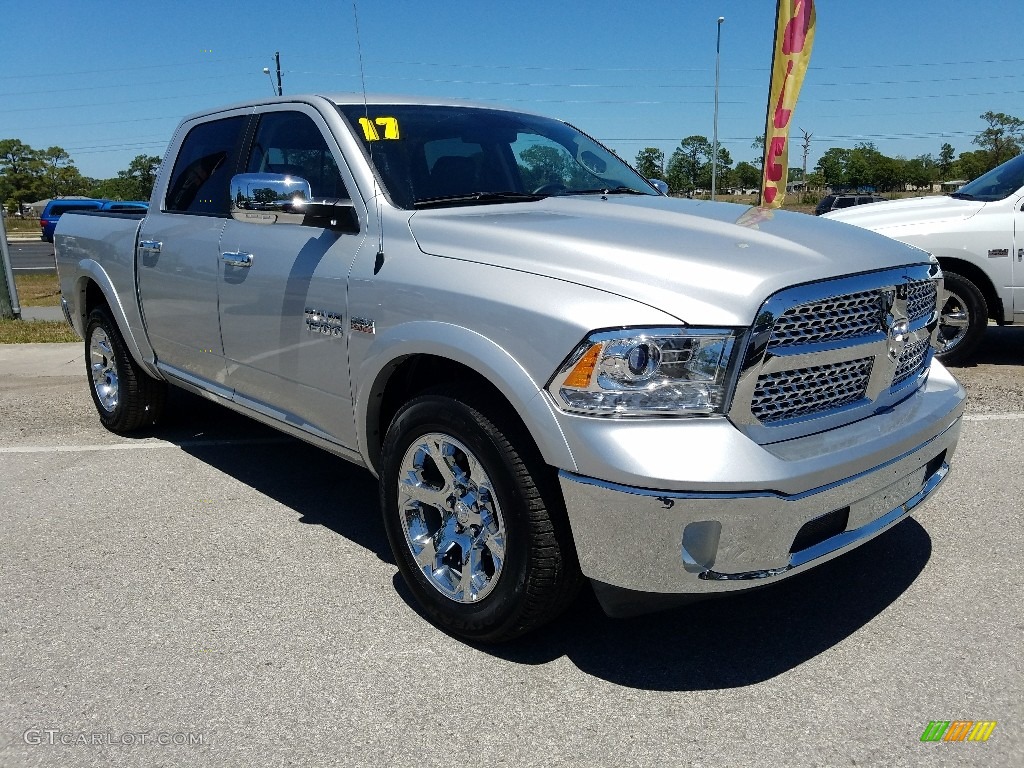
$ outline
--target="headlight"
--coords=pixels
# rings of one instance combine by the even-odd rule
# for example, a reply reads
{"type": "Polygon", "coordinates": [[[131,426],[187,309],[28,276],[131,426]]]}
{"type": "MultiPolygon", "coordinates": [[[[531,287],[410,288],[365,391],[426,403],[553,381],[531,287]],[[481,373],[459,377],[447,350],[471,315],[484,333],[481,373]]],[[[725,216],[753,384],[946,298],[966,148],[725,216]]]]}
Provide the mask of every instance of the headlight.
{"type": "Polygon", "coordinates": [[[548,384],[548,390],[559,406],[568,411],[598,415],[680,415],[721,413],[725,409],[729,368],[737,331],[726,329],[628,329],[593,333],[570,354],[548,384]]]}

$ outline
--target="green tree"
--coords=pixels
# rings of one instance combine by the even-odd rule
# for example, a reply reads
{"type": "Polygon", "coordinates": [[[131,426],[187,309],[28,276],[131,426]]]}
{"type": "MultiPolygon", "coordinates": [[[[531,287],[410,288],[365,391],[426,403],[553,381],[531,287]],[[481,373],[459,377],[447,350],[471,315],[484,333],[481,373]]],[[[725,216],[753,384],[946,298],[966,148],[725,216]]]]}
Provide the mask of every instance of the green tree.
{"type": "Polygon", "coordinates": [[[819,159],[816,169],[823,179],[825,184],[834,188],[846,186],[850,183],[847,176],[847,166],[852,150],[845,148],[831,147],[819,159]]]}
{"type": "MultiPolygon", "coordinates": [[[[765,138],[763,134],[753,140],[750,147],[755,150],[756,154],[751,160],[749,164],[758,170],[759,175],[763,175],[764,148],[765,150],[764,142],[765,138]]],[[[760,186],[760,179],[757,186],[760,186]]]]}
{"type": "Polygon", "coordinates": [[[161,162],[161,158],[157,156],[138,155],[130,163],[127,169],[118,172],[118,179],[124,181],[124,189],[130,193],[117,199],[150,200],[161,162]]]}
{"type": "Polygon", "coordinates": [[[950,180],[952,174],[954,169],[955,157],[955,151],[952,145],[948,143],[943,143],[940,149],[938,161],[938,173],[942,180],[950,180]]]}
{"type": "MultiPolygon", "coordinates": [[[[716,186],[720,189],[726,186],[731,171],[732,159],[728,150],[723,147],[719,146],[718,151],[716,172],[719,182],[716,186]]],[[[698,178],[700,188],[706,189],[710,189],[712,170],[711,158],[713,151],[713,147],[709,147],[708,156],[707,160],[700,166],[698,178]]]]}
{"type": "Polygon", "coordinates": [[[762,173],[761,170],[750,163],[743,161],[738,163],[733,171],[733,181],[735,186],[750,189],[755,189],[760,186],[762,173]]]}
{"type": "Polygon", "coordinates": [[[1024,120],[1002,113],[988,111],[980,116],[989,126],[971,141],[988,152],[990,157],[990,168],[993,168],[1021,152],[1024,141],[1024,120]]]}
{"type": "MultiPolygon", "coordinates": [[[[702,171],[705,164],[709,164],[713,149],[711,143],[706,137],[698,135],[692,135],[683,139],[669,160],[667,179],[671,192],[691,192],[699,186],[702,179],[702,171]]],[[[708,168],[706,187],[710,187],[710,168],[708,168]]]]}
{"type": "Polygon", "coordinates": [[[990,153],[986,150],[976,150],[978,151],[965,152],[961,153],[956,162],[956,174],[960,179],[971,180],[977,178],[992,168],[990,153]]]}
{"type": "Polygon", "coordinates": [[[6,198],[13,201],[20,206],[44,196],[42,180],[43,165],[38,151],[17,139],[0,139],[0,176],[5,181],[6,198]]]}
{"type": "Polygon", "coordinates": [[[645,178],[649,179],[653,178],[664,179],[664,152],[656,148],[648,147],[640,151],[636,156],[635,165],[636,170],[645,178]]]}
{"type": "Polygon", "coordinates": [[[936,180],[939,174],[937,161],[928,153],[909,160],[904,161],[904,175],[907,183],[916,189],[926,188],[931,186],[936,180]]]}
{"type": "Polygon", "coordinates": [[[73,163],[69,154],[62,147],[53,146],[38,152],[38,158],[41,164],[41,181],[44,196],[53,198],[63,196],[84,194],[88,189],[88,185],[73,163]]]}

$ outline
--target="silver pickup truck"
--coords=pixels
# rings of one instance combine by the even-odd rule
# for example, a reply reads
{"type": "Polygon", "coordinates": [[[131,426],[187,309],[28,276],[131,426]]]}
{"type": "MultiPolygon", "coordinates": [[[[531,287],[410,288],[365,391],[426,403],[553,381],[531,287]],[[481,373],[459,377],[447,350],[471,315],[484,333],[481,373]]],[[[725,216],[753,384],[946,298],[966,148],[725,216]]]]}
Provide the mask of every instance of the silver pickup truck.
{"type": "Polygon", "coordinates": [[[185,388],[364,466],[379,478],[382,518],[399,569],[427,614],[449,633],[479,642],[510,639],[558,615],[587,580],[611,615],[775,582],[844,553],[894,525],[934,491],[947,474],[960,431],[965,392],[935,359],[941,271],[929,254],[873,233],[799,214],[668,198],[604,147],[564,122],[492,106],[361,96],[287,97],[196,114],[183,120],[168,148],[147,215],[66,214],[56,230],[56,252],[67,317],[84,339],[89,386],[102,423],[116,433],[151,427],[160,417],[168,384],[185,388]]]}

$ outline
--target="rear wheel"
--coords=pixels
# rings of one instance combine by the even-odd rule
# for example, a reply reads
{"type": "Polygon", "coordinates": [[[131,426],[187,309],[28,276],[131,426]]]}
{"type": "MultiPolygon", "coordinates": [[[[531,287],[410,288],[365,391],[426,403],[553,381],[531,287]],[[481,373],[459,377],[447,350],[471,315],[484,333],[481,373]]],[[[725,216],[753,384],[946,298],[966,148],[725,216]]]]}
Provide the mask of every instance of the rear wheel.
{"type": "Polygon", "coordinates": [[[380,485],[385,527],[400,571],[417,599],[432,620],[447,631],[470,640],[496,642],[514,638],[555,617],[577,593],[581,579],[558,485],[520,428],[498,410],[476,405],[456,392],[422,395],[400,409],[388,431],[384,446],[380,485]]]}
{"type": "Polygon", "coordinates": [[[151,377],[141,369],[130,355],[122,336],[107,307],[99,306],[90,313],[85,330],[85,361],[92,397],[102,424],[115,433],[128,433],[158,421],[162,413],[166,397],[166,383],[151,377]]]}
{"type": "Polygon", "coordinates": [[[974,283],[968,279],[956,273],[944,271],[944,282],[946,295],[940,307],[939,330],[940,351],[936,355],[942,362],[951,365],[958,365],[966,361],[974,352],[988,323],[988,309],[984,296],[974,283]]]}

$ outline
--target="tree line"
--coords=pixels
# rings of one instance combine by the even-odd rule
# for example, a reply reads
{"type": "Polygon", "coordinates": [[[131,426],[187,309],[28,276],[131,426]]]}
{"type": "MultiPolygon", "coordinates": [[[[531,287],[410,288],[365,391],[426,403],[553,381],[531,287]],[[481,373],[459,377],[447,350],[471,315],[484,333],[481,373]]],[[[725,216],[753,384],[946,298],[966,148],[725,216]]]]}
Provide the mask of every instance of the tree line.
{"type": "Polygon", "coordinates": [[[10,213],[16,213],[23,205],[43,199],[76,195],[117,200],[149,200],[161,161],[159,156],[137,155],[126,169],[117,172],[115,178],[97,179],[83,176],[75,165],[69,153],[58,145],[38,150],[17,139],[0,139],[0,201],[10,213]]]}
{"type": "MultiPolygon", "coordinates": [[[[1024,151],[1024,120],[1006,114],[989,111],[979,117],[987,125],[971,141],[978,149],[957,153],[949,142],[942,144],[937,155],[927,154],[912,158],[885,156],[873,143],[863,142],[852,148],[831,147],[823,153],[812,171],[807,173],[806,184],[810,188],[855,189],[871,188],[883,192],[927,189],[937,183],[956,180],[971,180],[1024,151]]],[[[635,167],[644,177],[665,180],[673,194],[689,194],[711,188],[713,145],[705,136],[693,135],[685,138],[667,159],[660,149],[649,147],[642,149],[635,158],[635,167]]],[[[731,154],[719,146],[717,162],[717,188],[722,189],[758,189],[761,181],[764,137],[757,137],[751,145],[759,154],[750,161],[741,161],[733,167],[731,154]]],[[[796,166],[791,155],[789,182],[803,181],[803,169],[796,166]]]]}

